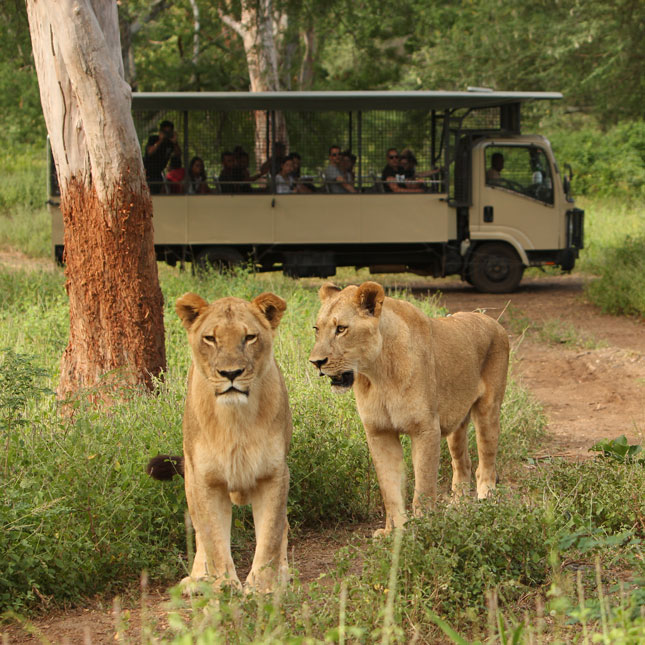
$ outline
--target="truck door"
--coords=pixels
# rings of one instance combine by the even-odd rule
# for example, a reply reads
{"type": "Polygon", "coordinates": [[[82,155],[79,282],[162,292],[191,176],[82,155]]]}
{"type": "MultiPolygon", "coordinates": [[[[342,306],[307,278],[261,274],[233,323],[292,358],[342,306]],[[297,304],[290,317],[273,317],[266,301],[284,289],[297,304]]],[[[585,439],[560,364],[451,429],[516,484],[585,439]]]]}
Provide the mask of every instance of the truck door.
{"type": "Polygon", "coordinates": [[[474,201],[478,211],[470,222],[479,228],[479,238],[504,239],[514,238],[526,250],[549,250],[561,248],[561,225],[554,199],[554,172],[545,150],[538,145],[528,143],[490,144],[478,149],[472,160],[478,160],[474,174],[475,184],[480,197],[474,201]]]}

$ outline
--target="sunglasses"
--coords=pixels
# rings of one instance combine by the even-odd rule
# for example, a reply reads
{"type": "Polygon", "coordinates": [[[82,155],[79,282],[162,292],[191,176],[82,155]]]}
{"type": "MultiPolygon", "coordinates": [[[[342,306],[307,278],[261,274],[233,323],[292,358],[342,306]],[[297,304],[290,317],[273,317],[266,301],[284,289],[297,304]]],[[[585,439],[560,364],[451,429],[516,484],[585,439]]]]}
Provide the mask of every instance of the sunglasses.
{"type": "Polygon", "coordinates": [[[332,152],[334,153],[330,153],[330,156],[335,157],[340,156],[340,153],[336,152],[332,152]]]}
{"type": "Polygon", "coordinates": [[[389,155],[388,159],[399,159],[399,156],[397,155],[389,155]]]}

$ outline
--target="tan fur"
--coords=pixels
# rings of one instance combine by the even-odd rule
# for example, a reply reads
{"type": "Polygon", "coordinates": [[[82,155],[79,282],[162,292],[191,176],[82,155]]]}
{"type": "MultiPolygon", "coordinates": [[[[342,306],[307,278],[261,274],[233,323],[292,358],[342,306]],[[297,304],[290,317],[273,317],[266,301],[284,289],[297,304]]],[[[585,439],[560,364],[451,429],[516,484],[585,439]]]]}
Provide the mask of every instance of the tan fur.
{"type": "Polygon", "coordinates": [[[500,410],[506,386],[509,346],[507,334],[498,322],[481,313],[460,313],[444,318],[430,318],[410,303],[385,297],[382,285],[368,281],[359,287],[351,286],[341,290],[329,283],[320,288],[319,294],[322,304],[316,321],[316,342],[309,360],[332,379],[332,389],[346,391],[352,384],[378,478],[386,512],[385,532],[403,525],[407,518],[404,501],[405,474],[400,434],[410,435],[415,482],[412,513],[416,516],[435,503],[441,438],[446,436],[451,453],[453,470],[452,489],[456,494],[465,493],[470,484],[471,468],[466,435],[470,418],[475,423],[479,460],[476,473],[478,498],[487,497],[496,485],[495,459],[498,445],[500,410]]]}
{"type": "Polygon", "coordinates": [[[284,381],[273,355],[273,335],[287,306],[283,300],[272,294],[262,294],[250,302],[235,298],[224,298],[209,304],[196,294],[188,293],[177,300],[176,309],[187,331],[193,359],[188,378],[188,388],[183,424],[186,492],[191,519],[196,533],[196,555],[190,576],[183,583],[209,578],[218,586],[224,583],[239,584],[230,549],[231,504],[251,503],[256,531],[256,550],[251,570],[246,581],[248,588],[269,592],[287,575],[287,499],[289,476],[286,460],[292,432],[291,415],[284,381]]]}

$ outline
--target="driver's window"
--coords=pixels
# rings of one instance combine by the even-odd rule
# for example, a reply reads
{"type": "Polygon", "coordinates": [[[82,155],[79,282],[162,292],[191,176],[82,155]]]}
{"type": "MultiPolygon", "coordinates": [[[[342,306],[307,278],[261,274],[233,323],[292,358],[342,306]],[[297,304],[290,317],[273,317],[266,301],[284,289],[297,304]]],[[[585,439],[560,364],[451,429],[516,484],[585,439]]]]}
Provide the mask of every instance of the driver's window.
{"type": "Polygon", "coordinates": [[[553,204],[553,184],[550,165],[544,151],[536,146],[488,146],[485,151],[486,173],[486,184],[510,190],[546,203],[553,204]]]}

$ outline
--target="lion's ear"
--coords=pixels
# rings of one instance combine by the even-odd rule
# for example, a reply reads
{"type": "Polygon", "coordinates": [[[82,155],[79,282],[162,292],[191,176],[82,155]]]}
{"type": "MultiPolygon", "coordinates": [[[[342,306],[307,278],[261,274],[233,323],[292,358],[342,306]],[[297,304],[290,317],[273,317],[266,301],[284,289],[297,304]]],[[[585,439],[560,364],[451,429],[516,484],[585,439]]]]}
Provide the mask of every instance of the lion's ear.
{"type": "Polygon", "coordinates": [[[385,295],[383,287],[378,283],[369,281],[362,284],[358,287],[355,296],[355,302],[361,310],[375,317],[381,316],[380,315],[385,295]]]}
{"type": "Polygon", "coordinates": [[[324,302],[326,300],[330,297],[340,292],[342,290],[331,282],[327,282],[322,285],[319,290],[318,293],[320,300],[324,302]]]}
{"type": "Polygon", "coordinates": [[[208,304],[203,298],[194,293],[187,293],[177,299],[175,306],[176,311],[179,317],[182,321],[184,327],[189,330],[195,320],[208,304]]]}
{"type": "Polygon", "coordinates": [[[267,319],[273,329],[276,329],[287,307],[285,300],[272,293],[265,292],[256,297],[252,302],[260,311],[263,316],[267,319]]]}

